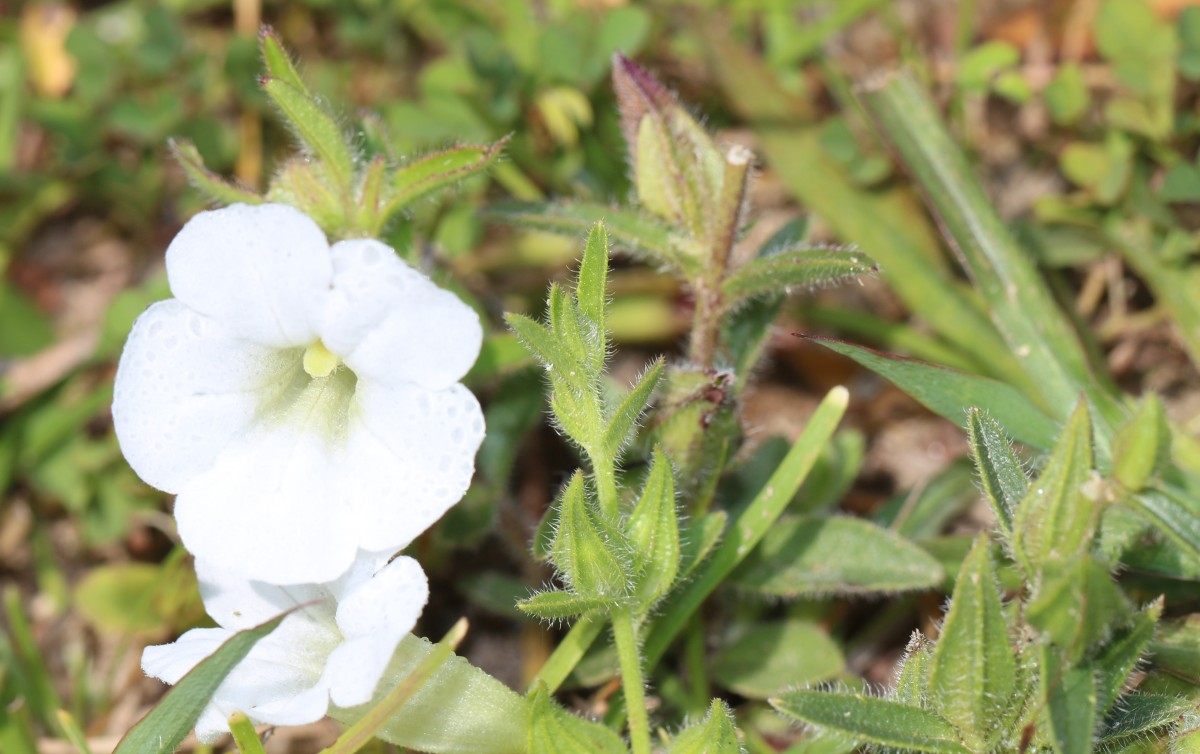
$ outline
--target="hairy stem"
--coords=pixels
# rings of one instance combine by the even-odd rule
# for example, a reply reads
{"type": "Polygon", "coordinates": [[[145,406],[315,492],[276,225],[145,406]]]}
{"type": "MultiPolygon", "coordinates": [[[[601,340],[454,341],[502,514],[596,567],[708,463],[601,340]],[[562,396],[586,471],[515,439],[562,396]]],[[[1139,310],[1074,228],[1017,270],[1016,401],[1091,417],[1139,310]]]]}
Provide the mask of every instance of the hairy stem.
{"type": "Polygon", "coordinates": [[[636,632],[635,617],[629,609],[613,612],[613,631],[628,713],[629,729],[633,754],[651,754],[650,730],[645,698],[641,661],[636,632]]]}

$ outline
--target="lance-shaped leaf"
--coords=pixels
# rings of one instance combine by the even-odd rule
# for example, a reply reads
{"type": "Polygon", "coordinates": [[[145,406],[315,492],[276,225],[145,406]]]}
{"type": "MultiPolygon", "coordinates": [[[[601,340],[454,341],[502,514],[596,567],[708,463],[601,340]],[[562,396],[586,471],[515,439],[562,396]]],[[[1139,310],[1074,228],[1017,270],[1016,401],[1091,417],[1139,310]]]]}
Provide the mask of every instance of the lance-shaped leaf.
{"type": "Polygon", "coordinates": [[[954,727],[946,720],[935,713],[918,707],[859,694],[831,693],[805,690],[786,693],[770,702],[776,709],[819,730],[845,735],[861,741],[902,750],[956,754],[965,754],[971,750],[963,745],[954,727]]]}
{"type": "Polygon", "coordinates": [[[989,750],[1003,730],[996,722],[1009,713],[1016,682],[1016,662],[1009,643],[1008,628],[1002,608],[994,569],[986,536],[981,535],[976,540],[958,576],[948,612],[931,661],[929,686],[934,705],[943,716],[958,728],[966,745],[974,751],[989,750]]]}
{"type": "Polygon", "coordinates": [[[1169,425],[1161,402],[1155,393],[1146,393],[1136,411],[1116,432],[1112,446],[1113,476],[1126,490],[1135,491],[1143,489],[1151,479],[1161,473],[1170,460],[1171,438],[1169,425]]]}
{"type": "MultiPolygon", "coordinates": [[[[1097,673],[1097,710],[1102,715],[1107,714],[1123,691],[1130,676],[1146,652],[1154,635],[1164,604],[1160,598],[1135,615],[1130,625],[1115,634],[1090,663],[1097,673]]],[[[1200,654],[1200,645],[1191,644],[1191,651],[1200,654]]],[[[1161,655],[1155,650],[1156,661],[1161,661],[1161,655]]]]}
{"type": "Polygon", "coordinates": [[[1058,426],[1018,390],[1005,383],[898,356],[887,354],[836,340],[813,336],[804,337],[851,358],[863,366],[884,377],[932,411],[957,424],[968,408],[975,407],[985,411],[1011,434],[1015,440],[1039,450],[1050,450],[1058,434],[1058,426]]]}
{"type": "Polygon", "coordinates": [[[201,662],[170,689],[159,704],[136,725],[119,743],[113,754],[171,754],[191,731],[214,693],[228,674],[243,660],[257,642],[275,629],[289,613],[285,613],[256,627],[239,632],[220,646],[214,654],[201,662]]]}
{"type": "Polygon", "coordinates": [[[572,590],[584,597],[598,599],[619,599],[627,595],[631,585],[630,572],[630,548],[622,533],[599,512],[587,499],[582,473],[577,470],[560,496],[558,524],[551,550],[552,561],[572,590]]]}
{"type": "Polygon", "coordinates": [[[767,532],[758,548],[748,556],[732,578],[737,586],[762,594],[788,598],[904,591],[934,588],[942,582],[943,572],[938,562],[920,547],[898,535],[864,520],[850,517],[815,517],[804,516],[781,520],[767,532]]]}
{"type": "Polygon", "coordinates": [[[1013,514],[1018,504],[1027,492],[1029,482],[1020,459],[1013,450],[1002,427],[987,414],[975,406],[967,410],[967,432],[970,443],[970,450],[980,487],[996,518],[1001,534],[1011,547],[1013,514]]]}
{"type": "Polygon", "coordinates": [[[657,219],[638,211],[585,202],[570,202],[552,203],[511,201],[497,203],[488,207],[483,214],[516,226],[576,238],[587,232],[598,222],[603,222],[614,246],[652,264],[664,265],[692,276],[701,269],[699,250],[692,241],[687,240],[657,219]]]}
{"type": "Polygon", "coordinates": [[[1097,521],[1096,503],[1084,491],[1084,485],[1091,477],[1094,464],[1092,425],[1087,403],[1081,400],[1068,420],[1044,470],[1019,504],[1014,517],[1014,544],[1017,555],[1031,573],[1039,572],[1046,564],[1069,560],[1078,555],[1092,538],[1097,521]]]}
{"type": "Polygon", "coordinates": [[[537,593],[517,603],[518,609],[527,614],[547,621],[560,621],[580,616],[589,612],[614,605],[614,601],[609,599],[586,597],[571,592],[559,590],[552,590],[537,593]]]}
{"type": "Polygon", "coordinates": [[[528,754],[626,754],[627,750],[621,738],[613,731],[599,724],[574,716],[554,703],[544,683],[539,684],[529,697],[530,713],[528,744],[528,754]]]}
{"type": "Polygon", "coordinates": [[[345,139],[334,118],[311,97],[283,79],[266,77],[261,82],[261,86],[285,117],[304,145],[318,157],[340,197],[348,195],[354,173],[354,163],[345,139]]]}
{"type": "Polygon", "coordinates": [[[1148,489],[1130,497],[1128,503],[1147,519],[1162,536],[1193,562],[1200,562],[1200,506],[1194,497],[1164,485],[1154,489],[1148,489]]]}
{"type": "Polygon", "coordinates": [[[186,139],[169,139],[168,144],[171,154],[184,171],[191,183],[198,189],[213,199],[225,204],[243,203],[252,204],[260,204],[265,201],[263,197],[250,190],[226,180],[207,169],[199,152],[193,143],[186,139]]]}
{"type": "Polygon", "coordinates": [[[312,96],[294,65],[289,54],[284,47],[277,33],[269,26],[263,25],[260,30],[259,36],[260,50],[264,66],[269,76],[281,80],[307,96],[312,96]]]}
{"type": "Polygon", "coordinates": [[[592,227],[587,239],[578,275],[576,294],[580,312],[585,322],[596,330],[602,352],[606,347],[606,331],[607,279],[609,257],[608,236],[606,227],[603,222],[598,222],[592,227]]]}
{"type": "Polygon", "coordinates": [[[1150,646],[1155,666],[1162,668],[1179,677],[1186,679],[1196,685],[1200,685],[1200,617],[1194,614],[1187,618],[1166,622],[1161,627],[1150,646]]]}
{"type": "Polygon", "coordinates": [[[492,165],[498,160],[510,137],[505,137],[490,145],[475,145],[458,147],[433,153],[417,159],[397,170],[392,177],[389,196],[384,215],[388,216],[435,192],[448,187],[492,165]]]}
{"type": "Polygon", "coordinates": [[[1087,554],[1081,554],[1065,562],[1049,562],[1043,568],[1036,594],[1026,604],[1026,621],[1043,633],[1044,640],[1061,649],[1069,662],[1078,662],[1088,648],[1107,636],[1116,625],[1124,624],[1130,616],[1131,606],[1109,574],[1109,568],[1087,554]]]}
{"type": "Polygon", "coordinates": [[[636,569],[640,573],[635,593],[640,603],[648,608],[673,586],[679,569],[681,545],[676,509],[675,488],[670,460],[660,448],[654,448],[651,468],[637,503],[629,517],[626,528],[633,550],[636,569]]]}
{"type": "Polygon", "coordinates": [[[802,289],[824,287],[876,273],[878,268],[870,258],[857,250],[837,250],[812,249],[788,251],[753,260],[740,267],[723,282],[722,291],[728,306],[736,306],[739,301],[756,296],[787,293],[796,288],[802,289]]]}
{"type": "Polygon", "coordinates": [[[717,683],[749,699],[767,699],[788,690],[830,680],[845,671],[845,660],[839,647],[820,626],[810,621],[794,618],[752,624],[735,635],[711,661],[711,672],[717,683]]]}
{"type": "MultiPolygon", "coordinates": [[[[1097,743],[1103,751],[1129,750],[1124,748],[1140,742],[1154,743],[1151,737],[1156,733],[1162,733],[1179,724],[1181,717],[1192,710],[1192,706],[1180,698],[1156,694],[1132,693],[1123,698],[1120,703],[1105,720],[1097,743]]],[[[1193,752],[1192,748],[1180,747],[1177,743],[1169,750],[1175,752],[1193,752]]],[[[1142,750],[1163,750],[1147,748],[1142,750]]]]}
{"type": "Polygon", "coordinates": [[[725,529],[729,517],[724,510],[718,510],[695,519],[683,529],[681,536],[681,554],[679,572],[680,580],[687,579],[713,550],[725,529]]]}
{"type": "Polygon", "coordinates": [[[1096,723],[1096,681],[1089,666],[1070,666],[1056,649],[1048,645],[1042,645],[1040,654],[1041,692],[1045,705],[1042,711],[1044,736],[1058,754],[1087,754],[1091,752],[1096,723]]]}
{"type": "MultiPolygon", "coordinates": [[[[564,339],[530,318],[516,313],[505,314],[507,323],[525,347],[544,366],[552,388],[550,403],[557,423],[570,438],[583,447],[591,447],[598,432],[602,429],[595,390],[587,365],[579,362],[579,351],[585,347],[576,341],[573,349],[564,339]]],[[[557,299],[559,306],[564,306],[565,294],[555,295],[556,287],[552,287],[550,300],[553,307],[557,299]]]]}
{"type": "Polygon", "coordinates": [[[681,731],[672,741],[667,750],[668,754],[739,754],[742,750],[738,741],[736,729],[732,713],[727,705],[719,699],[714,699],[703,722],[681,731]]]}
{"type": "Polygon", "coordinates": [[[599,343],[587,322],[583,318],[575,298],[556,283],[551,283],[547,301],[550,332],[561,344],[571,361],[572,377],[579,384],[591,388],[599,378],[603,365],[603,352],[599,347],[599,343]]]}
{"type": "Polygon", "coordinates": [[[639,419],[645,410],[664,372],[665,362],[660,358],[652,362],[633,387],[622,399],[610,416],[605,434],[604,447],[611,457],[615,458],[633,435],[639,419]]]}

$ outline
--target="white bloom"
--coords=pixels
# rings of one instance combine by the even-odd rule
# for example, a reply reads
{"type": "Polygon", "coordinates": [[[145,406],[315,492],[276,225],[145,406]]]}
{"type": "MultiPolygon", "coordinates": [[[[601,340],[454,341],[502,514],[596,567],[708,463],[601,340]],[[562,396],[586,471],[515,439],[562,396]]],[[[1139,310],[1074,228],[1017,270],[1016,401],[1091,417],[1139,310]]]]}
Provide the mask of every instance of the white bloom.
{"type": "Polygon", "coordinates": [[[151,306],[136,322],[119,363],[112,412],[121,448],[134,470],[149,484],[176,495],[175,513],[183,542],[199,559],[221,563],[246,577],[278,584],[332,581],[350,566],[358,550],[394,552],[409,544],[463,495],[473,474],[473,459],[483,435],[482,413],[474,396],[458,382],[477,357],[483,334],[476,314],[457,298],[402,262],[388,247],[374,240],[345,240],[330,247],[318,225],[298,211],[284,205],[236,206],[197,215],[177,234],[165,256],[173,298],[151,306]]]}
{"type": "Polygon", "coordinates": [[[206,609],[221,628],[190,629],[173,644],[146,647],[141,663],[145,673],[173,685],[237,632],[263,623],[288,610],[301,606],[255,646],[221,683],[196,724],[197,737],[211,744],[228,730],[227,718],[239,710],[256,723],[297,726],[324,718],[331,702],[342,708],[369,702],[398,644],[412,629],[428,598],[428,584],[422,568],[411,558],[399,557],[388,564],[384,556],[364,556],[344,575],[330,584],[305,584],[286,587],[244,580],[227,570],[197,560],[197,572],[206,609]]]}

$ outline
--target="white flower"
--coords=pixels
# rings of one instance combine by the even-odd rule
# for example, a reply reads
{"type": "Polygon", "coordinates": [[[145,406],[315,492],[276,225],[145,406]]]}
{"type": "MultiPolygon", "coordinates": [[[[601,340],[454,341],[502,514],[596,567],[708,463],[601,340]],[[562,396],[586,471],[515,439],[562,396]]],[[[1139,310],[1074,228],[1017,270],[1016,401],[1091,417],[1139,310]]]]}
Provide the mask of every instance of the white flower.
{"type": "Polygon", "coordinates": [[[239,710],[257,724],[301,725],[322,719],[331,703],[344,708],[369,702],[399,642],[411,631],[428,598],[428,583],[420,565],[409,557],[399,557],[389,563],[384,556],[362,556],[347,573],[332,583],[280,586],[245,580],[225,569],[197,560],[201,592],[207,611],[220,627],[189,630],[173,644],[146,647],[141,661],[144,672],[173,685],[238,631],[253,627],[301,605],[272,632],[259,641],[221,683],[196,724],[199,740],[212,744],[228,730],[227,718],[239,710]]]}
{"type": "Polygon", "coordinates": [[[248,578],[279,584],[331,581],[349,568],[359,550],[397,552],[436,521],[468,488],[483,430],[483,417],[475,397],[458,382],[475,360],[483,337],[478,318],[470,308],[401,261],[390,248],[374,240],[345,240],[330,247],[318,225],[298,211],[284,205],[233,206],[195,216],[170,244],[165,257],[173,298],[151,306],[135,324],[118,367],[112,411],[118,438],[131,467],[149,484],[176,495],[175,512],[183,544],[200,559],[220,563],[248,578]]]}

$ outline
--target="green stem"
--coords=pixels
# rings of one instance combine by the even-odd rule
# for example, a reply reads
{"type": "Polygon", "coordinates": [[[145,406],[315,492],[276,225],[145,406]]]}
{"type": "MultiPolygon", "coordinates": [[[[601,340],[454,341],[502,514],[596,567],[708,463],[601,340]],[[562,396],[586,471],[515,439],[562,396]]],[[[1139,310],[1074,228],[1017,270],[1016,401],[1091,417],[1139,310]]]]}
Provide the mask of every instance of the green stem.
{"type": "Polygon", "coordinates": [[[688,679],[688,695],[691,714],[698,715],[703,714],[709,703],[710,694],[707,667],[709,661],[705,641],[704,621],[702,614],[696,614],[687,627],[684,640],[684,657],[688,679]]]}
{"type": "Polygon", "coordinates": [[[618,520],[620,516],[619,497],[616,481],[615,462],[605,455],[589,453],[597,489],[597,493],[600,511],[612,521],[618,520]]]}
{"type": "Polygon", "coordinates": [[[641,662],[634,616],[631,611],[624,609],[613,613],[613,631],[628,713],[630,736],[633,754],[651,754],[650,732],[645,697],[641,662]]]}
{"type": "Polygon", "coordinates": [[[535,689],[539,682],[544,683],[551,693],[556,691],[582,659],[588,649],[601,633],[607,621],[599,617],[585,617],[579,619],[559,643],[531,682],[530,690],[535,689]]]}

